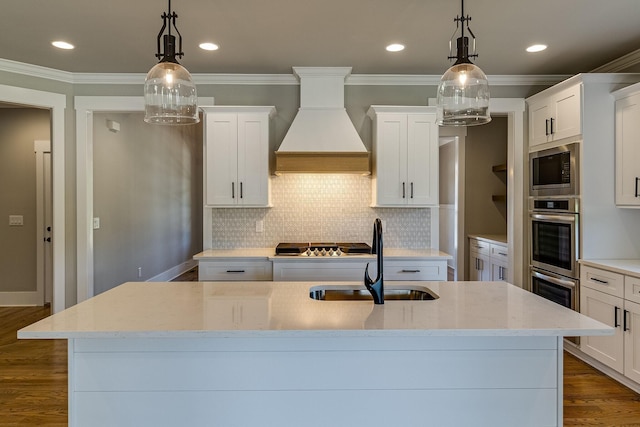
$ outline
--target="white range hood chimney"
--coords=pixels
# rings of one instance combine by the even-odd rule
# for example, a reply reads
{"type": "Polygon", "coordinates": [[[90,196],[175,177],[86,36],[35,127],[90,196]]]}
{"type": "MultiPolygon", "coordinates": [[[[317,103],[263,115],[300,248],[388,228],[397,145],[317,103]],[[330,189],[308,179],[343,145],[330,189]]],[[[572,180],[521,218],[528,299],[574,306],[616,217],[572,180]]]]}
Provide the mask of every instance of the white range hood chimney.
{"type": "Polygon", "coordinates": [[[357,173],[366,174],[370,173],[369,154],[344,107],[344,81],[351,72],[351,67],[293,67],[294,74],[300,79],[300,109],[276,153],[276,174],[285,173],[357,173]]]}

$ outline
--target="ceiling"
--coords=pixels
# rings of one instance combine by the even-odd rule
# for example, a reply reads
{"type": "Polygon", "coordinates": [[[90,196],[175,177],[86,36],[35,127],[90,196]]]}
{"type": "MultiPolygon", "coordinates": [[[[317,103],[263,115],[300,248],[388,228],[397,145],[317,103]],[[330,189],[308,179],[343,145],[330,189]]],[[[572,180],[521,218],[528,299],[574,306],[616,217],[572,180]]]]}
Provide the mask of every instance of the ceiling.
{"type": "MultiPolygon", "coordinates": [[[[445,0],[174,0],[171,7],[178,13],[177,26],[182,35],[185,56],[180,62],[192,73],[225,73],[290,74],[292,66],[353,66],[353,74],[405,74],[440,75],[448,68],[449,40],[455,29],[454,17],[460,14],[460,1],[445,0]],[[220,49],[210,53],[197,47],[203,40],[220,44],[220,49]],[[398,53],[386,52],[384,47],[393,42],[404,43],[407,49],[398,53]]],[[[479,56],[474,62],[489,75],[573,74],[587,72],[640,48],[640,4],[638,0],[467,0],[464,12],[472,16],[471,27],[476,36],[479,56]],[[548,44],[548,50],[535,54],[526,53],[524,48],[535,43],[548,44]]],[[[162,24],[161,13],[167,10],[167,0],[116,0],[102,1],[70,0],[21,0],[4,3],[0,31],[0,58],[76,73],[146,73],[156,62],[156,37],[162,24]],[[76,50],[64,51],[49,45],[56,38],[75,44],[76,50]]]]}

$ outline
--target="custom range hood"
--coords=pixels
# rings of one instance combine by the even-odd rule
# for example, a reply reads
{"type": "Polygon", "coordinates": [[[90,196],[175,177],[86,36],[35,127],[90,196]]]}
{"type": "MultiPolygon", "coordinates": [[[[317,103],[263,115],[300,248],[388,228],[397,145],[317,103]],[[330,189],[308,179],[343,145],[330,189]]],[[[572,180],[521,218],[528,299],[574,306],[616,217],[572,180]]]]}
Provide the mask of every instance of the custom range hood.
{"type": "Polygon", "coordinates": [[[370,174],[369,154],[344,107],[344,81],[351,72],[351,67],[293,67],[294,73],[300,81],[300,108],[280,146],[276,153],[276,174],[289,173],[351,173],[370,174]]]}

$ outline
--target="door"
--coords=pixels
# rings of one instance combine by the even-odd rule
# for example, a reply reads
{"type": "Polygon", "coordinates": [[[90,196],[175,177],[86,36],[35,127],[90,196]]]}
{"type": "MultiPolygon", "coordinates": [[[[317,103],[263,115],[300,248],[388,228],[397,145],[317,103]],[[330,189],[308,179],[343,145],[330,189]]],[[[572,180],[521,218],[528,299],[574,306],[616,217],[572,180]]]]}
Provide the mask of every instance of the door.
{"type": "Polygon", "coordinates": [[[407,195],[408,189],[406,164],[407,160],[407,115],[379,115],[378,120],[377,139],[375,156],[376,160],[376,177],[377,205],[402,205],[407,204],[407,195]]]}
{"type": "Polygon", "coordinates": [[[640,383],[640,304],[624,300],[625,307],[623,324],[624,334],[625,335],[624,342],[625,353],[624,358],[624,372],[625,376],[636,382],[640,383]]]}
{"type": "Polygon", "coordinates": [[[53,298],[53,270],[52,239],[52,194],[51,145],[49,140],[38,140],[34,142],[34,150],[36,157],[36,220],[37,224],[36,241],[36,259],[37,281],[36,287],[38,294],[38,299],[42,304],[51,303],[53,298]]]}
{"type": "Polygon", "coordinates": [[[637,142],[640,137],[640,94],[624,98],[616,101],[616,162],[615,166],[616,170],[616,204],[621,205],[640,205],[640,164],[637,162],[640,157],[640,144],[637,142]]]}
{"type": "Polygon", "coordinates": [[[407,121],[407,186],[408,204],[419,205],[438,205],[438,149],[437,140],[438,130],[435,121],[435,115],[409,114],[407,121]]]}
{"type": "Polygon", "coordinates": [[[268,195],[269,174],[268,169],[268,151],[269,147],[268,134],[268,116],[264,114],[240,114],[238,118],[238,150],[237,161],[238,165],[237,178],[238,191],[236,196],[238,204],[250,206],[265,206],[269,204],[268,195]]]}
{"type": "Polygon", "coordinates": [[[206,115],[205,137],[206,141],[205,169],[206,177],[206,205],[210,206],[231,205],[237,204],[240,191],[237,181],[238,159],[238,129],[237,114],[214,113],[206,115]]]}
{"type": "Polygon", "coordinates": [[[581,313],[614,328],[616,333],[612,336],[588,336],[582,338],[580,347],[582,351],[599,361],[623,374],[623,355],[624,337],[622,329],[623,299],[610,295],[585,287],[581,289],[580,303],[581,313]]]}

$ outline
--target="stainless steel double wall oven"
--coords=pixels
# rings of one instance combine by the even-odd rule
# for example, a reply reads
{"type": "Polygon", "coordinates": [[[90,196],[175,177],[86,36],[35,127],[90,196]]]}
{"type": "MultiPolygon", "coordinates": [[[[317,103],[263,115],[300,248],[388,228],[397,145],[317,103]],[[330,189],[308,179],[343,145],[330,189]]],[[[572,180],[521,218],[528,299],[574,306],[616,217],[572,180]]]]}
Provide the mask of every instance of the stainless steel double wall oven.
{"type": "Polygon", "coordinates": [[[579,310],[579,282],[578,261],[580,254],[580,219],[579,168],[579,147],[577,143],[536,152],[530,154],[530,188],[529,213],[530,275],[532,292],[573,310],[579,310]]]}

